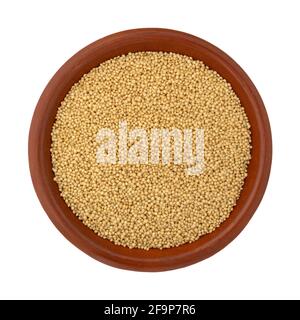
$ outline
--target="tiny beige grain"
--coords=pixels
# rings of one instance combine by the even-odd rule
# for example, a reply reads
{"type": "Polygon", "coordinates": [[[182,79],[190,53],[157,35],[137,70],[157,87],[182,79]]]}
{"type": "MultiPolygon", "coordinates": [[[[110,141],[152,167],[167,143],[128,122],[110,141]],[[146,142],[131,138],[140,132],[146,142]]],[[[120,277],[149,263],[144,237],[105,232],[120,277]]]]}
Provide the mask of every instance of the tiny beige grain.
{"type": "Polygon", "coordinates": [[[142,249],[174,247],[197,240],[202,236],[213,231],[228,218],[240,195],[251,156],[251,135],[249,122],[239,99],[227,81],[200,61],[179,54],[158,52],[138,52],[116,57],[101,64],[82,77],[79,82],[75,83],[59,107],[52,132],[52,142],[51,151],[54,175],[63,199],[77,217],[87,226],[101,237],[123,246],[142,249]],[[186,164],[153,165],[145,164],[134,165],[108,164],[99,164],[96,160],[97,141],[96,136],[100,128],[111,128],[117,132],[120,120],[126,120],[129,128],[144,128],[148,130],[152,128],[203,128],[205,137],[205,171],[198,176],[188,176],[185,172],[186,164]]]}

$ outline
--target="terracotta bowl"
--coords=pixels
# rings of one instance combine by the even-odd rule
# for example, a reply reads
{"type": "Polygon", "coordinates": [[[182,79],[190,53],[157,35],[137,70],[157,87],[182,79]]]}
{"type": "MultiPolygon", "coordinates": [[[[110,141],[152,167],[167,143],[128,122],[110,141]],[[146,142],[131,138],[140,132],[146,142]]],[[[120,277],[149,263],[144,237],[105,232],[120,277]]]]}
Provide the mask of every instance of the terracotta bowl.
{"type": "Polygon", "coordinates": [[[265,108],[257,90],[245,72],[226,54],[211,44],[201,39],[191,35],[173,30],[151,28],[130,30],[111,35],[94,42],[78,52],[61,67],[49,82],[41,96],[34,112],[29,135],[29,162],[32,180],[38,197],[44,209],[54,224],[67,239],[80,249],[95,259],[115,267],[141,271],[163,271],[183,267],[207,258],[222,249],[234,239],[244,228],[254,213],[262,198],[266,187],[271,167],[272,147],[270,126],[265,108]],[[53,176],[50,152],[51,136],[50,134],[58,107],[73,84],[79,80],[82,76],[105,60],[124,54],[139,51],[160,51],[180,53],[201,60],[207,65],[216,71],[230,83],[242,102],[250,122],[252,131],[252,156],[244,186],[236,206],[228,219],[211,234],[203,236],[198,240],[190,244],[185,244],[175,248],[159,250],[154,248],[147,251],[139,249],[129,249],[115,244],[98,236],[77,219],[60,196],[57,184],[53,180],[53,176]]]}

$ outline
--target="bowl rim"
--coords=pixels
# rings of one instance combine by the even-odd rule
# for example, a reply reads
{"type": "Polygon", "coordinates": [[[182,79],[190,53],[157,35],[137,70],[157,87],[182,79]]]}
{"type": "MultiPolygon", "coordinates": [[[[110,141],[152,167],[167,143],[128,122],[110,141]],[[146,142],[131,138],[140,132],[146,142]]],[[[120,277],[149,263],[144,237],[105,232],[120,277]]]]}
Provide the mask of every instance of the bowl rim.
{"type": "MultiPolygon", "coordinates": [[[[141,28],[128,30],[115,33],[95,41],[79,51],[63,64],[46,86],[38,102],[33,115],[30,127],[28,145],[29,167],[33,185],[42,206],[50,219],[57,228],[68,240],[85,253],[98,260],[111,266],[129,270],[142,271],[162,271],[174,269],[186,266],[208,258],[226,246],[242,231],[249,221],[257,208],[264,194],[270,173],[272,157],[272,141],[269,120],[262,100],[252,81],[237,63],[225,53],[205,40],[183,32],[169,29],[155,28],[141,28]],[[163,38],[172,41],[184,41],[195,50],[203,50],[228,69],[241,85],[254,110],[258,128],[256,132],[259,140],[259,156],[256,161],[257,171],[255,175],[255,181],[252,181],[253,187],[248,193],[236,216],[230,223],[226,221],[215,231],[210,234],[203,236],[192,244],[185,244],[176,248],[164,249],[151,249],[147,251],[140,249],[131,249],[118,246],[107,240],[102,239],[82,224],[68,208],[62,209],[62,198],[58,199],[58,186],[56,192],[50,180],[53,174],[44,163],[45,153],[44,141],[51,139],[46,133],[45,127],[50,125],[46,115],[48,106],[57,109],[59,105],[53,106],[53,96],[64,82],[67,76],[75,73],[84,60],[89,58],[102,48],[111,48],[117,57],[121,44],[141,41],[145,43],[152,40],[151,46],[155,46],[157,41],[163,38]],[[70,214],[65,210],[69,210],[70,214]]],[[[46,157],[50,156],[49,149],[46,157]]],[[[103,56],[103,61],[108,60],[103,56]]],[[[152,50],[156,51],[167,51],[165,50],[152,50]]],[[[254,174],[250,179],[254,180],[254,174]]]]}

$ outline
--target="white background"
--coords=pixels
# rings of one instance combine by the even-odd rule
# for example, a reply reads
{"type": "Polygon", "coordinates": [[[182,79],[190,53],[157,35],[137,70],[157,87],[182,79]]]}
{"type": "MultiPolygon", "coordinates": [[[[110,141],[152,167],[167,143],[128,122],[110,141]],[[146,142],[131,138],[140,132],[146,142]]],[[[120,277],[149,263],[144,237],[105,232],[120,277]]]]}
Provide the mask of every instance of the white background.
{"type": "Polygon", "coordinates": [[[0,236],[0,299],[21,298],[96,299],[243,299],[300,298],[300,178],[299,171],[300,155],[299,150],[300,104],[300,9],[298,1],[155,1],[86,1],[0,1],[0,72],[1,104],[0,119],[1,123],[0,236]],[[94,40],[117,31],[139,27],[164,27],[188,32],[205,39],[221,48],[240,64],[256,85],[265,103],[271,123],[274,149],[272,171],[267,191],[258,210],[244,231],[226,248],[211,258],[187,268],[161,273],[141,273],[115,269],[94,260],[70,244],[54,227],[41,207],[33,189],[29,173],[27,155],[27,140],[31,118],[39,96],[52,75],[70,56],[94,40]]]}

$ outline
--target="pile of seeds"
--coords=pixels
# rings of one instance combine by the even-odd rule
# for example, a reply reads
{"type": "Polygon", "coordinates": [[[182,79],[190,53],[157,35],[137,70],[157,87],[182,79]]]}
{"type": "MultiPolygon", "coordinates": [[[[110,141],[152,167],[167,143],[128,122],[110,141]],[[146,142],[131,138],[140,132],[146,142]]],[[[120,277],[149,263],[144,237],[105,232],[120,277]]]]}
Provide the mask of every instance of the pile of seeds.
{"type": "Polygon", "coordinates": [[[247,172],[251,149],[250,126],[244,110],[229,83],[201,62],[180,54],[156,52],[139,52],[117,57],[103,63],[86,74],[69,91],[58,110],[52,133],[52,146],[51,150],[54,175],[62,196],[67,204],[82,222],[100,236],[121,245],[131,248],[168,248],[195,241],[201,236],[213,231],[229,216],[239,197],[247,172]],[[205,145],[204,151],[205,167],[201,175],[186,175],[186,164],[118,164],[98,164],[96,155],[99,144],[96,138],[100,128],[109,128],[118,133],[120,121],[126,121],[129,128],[144,128],[149,131],[153,128],[203,129],[205,145]]]}

